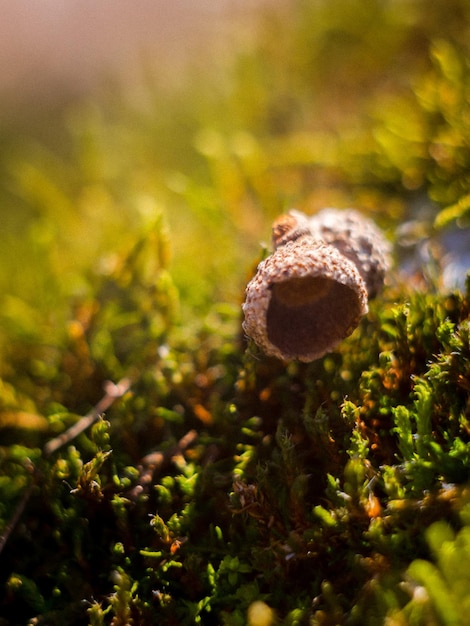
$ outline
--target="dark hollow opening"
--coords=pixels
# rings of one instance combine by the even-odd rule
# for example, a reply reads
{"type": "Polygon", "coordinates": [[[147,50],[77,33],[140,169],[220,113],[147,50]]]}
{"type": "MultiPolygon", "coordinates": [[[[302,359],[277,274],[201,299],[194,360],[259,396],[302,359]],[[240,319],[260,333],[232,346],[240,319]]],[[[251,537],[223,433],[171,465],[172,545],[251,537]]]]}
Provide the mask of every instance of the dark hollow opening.
{"type": "Polygon", "coordinates": [[[345,337],[352,331],[352,326],[360,316],[361,308],[357,293],[350,288],[331,279],[307,276],[302,278],[295,278],[271,285],[272,294],[267,313],[267,330],[269,341],[291,358],[305,358],[328,351],[333,344],[345,337]]]}

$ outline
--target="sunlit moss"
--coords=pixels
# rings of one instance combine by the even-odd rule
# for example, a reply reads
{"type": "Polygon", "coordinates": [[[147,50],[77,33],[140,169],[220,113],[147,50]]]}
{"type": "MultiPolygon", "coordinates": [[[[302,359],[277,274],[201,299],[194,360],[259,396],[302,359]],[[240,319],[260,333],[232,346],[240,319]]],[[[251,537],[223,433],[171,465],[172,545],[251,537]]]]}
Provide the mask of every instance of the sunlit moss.
{"type": "Polygon", "coordinates": [[[468,557],[470,453],[470,280],[459,290],[443,289],[430,254],[421,270],[407,275],[400,263],[359,328],[331,354],[310,364],[286,364],[266,358],[245,343],[240,324],[243,288],[267,246],[271,218],[293,205],[310,213],[326,204],[353,205],[377,219],[395,243],[401,218],[419,222],[407,235],[419,241],[453,225],[464,229],[468,215],[468,5],[457,0],[429,3],[296,2],[290,14],[266,13],[253,48],[241,51],[223,77],[223,86],[189,82],[186,92],[159,97],[156,86],[146,113],[119,98],[72,106],[57,123],[56,139],[8,136],[0,163],[4,237],[0,268],[0,521],[3,592],[0,596],[0,623],[94,624],[309,624],[464,624],[469,604],[468,557]],[[107,379],[116,383],[125,375],[132,383],[85,432],[48,453],[45,443],[64,434],[102,398],[107,379]],[[424,216],[412,213],[416,198],[426,206],[424,216]]]}

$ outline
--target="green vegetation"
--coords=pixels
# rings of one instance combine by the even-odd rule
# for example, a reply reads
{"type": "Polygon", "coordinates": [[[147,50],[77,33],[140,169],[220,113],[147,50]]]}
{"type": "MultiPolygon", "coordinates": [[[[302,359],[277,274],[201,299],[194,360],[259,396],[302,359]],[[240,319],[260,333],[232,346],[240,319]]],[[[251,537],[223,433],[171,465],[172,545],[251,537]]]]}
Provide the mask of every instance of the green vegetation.
{"type": "Polygon", "coordinates": [[[149,83],[147,102],[135,104],[114,90],[92,102],[67,105],[56,128],[39,115],[1,129],[0,190],[3,242],[0,252],[0,478],[0,624],[112,624],[300,626],[347,624],[409,626],[466,624],[470,599],[470,277],[454,290],[442,281],[443,257],[436,245],[444,234],[467,227],[470,214],[470,5],[465,0],[411,1],[347,0],[310,2],[298,0],[286,15],[272,11],[261,18],[256,46],[241,51],[231,63],[173,91],[149,83]],[[309,213],[325,206],[355,207],[376,219],[401,251],[404,219],[409,249],[427,242],[427,263],[405,275],[400,253],[387,285],[358,329],[332,354],[310,364],[284,364],[266,358],[244,342],[240,327],[243,289],[268,239],[271,219],[292,206],[309,213]],[[56,440],[91,410],[90,426],[72,438],[56,440]]]}

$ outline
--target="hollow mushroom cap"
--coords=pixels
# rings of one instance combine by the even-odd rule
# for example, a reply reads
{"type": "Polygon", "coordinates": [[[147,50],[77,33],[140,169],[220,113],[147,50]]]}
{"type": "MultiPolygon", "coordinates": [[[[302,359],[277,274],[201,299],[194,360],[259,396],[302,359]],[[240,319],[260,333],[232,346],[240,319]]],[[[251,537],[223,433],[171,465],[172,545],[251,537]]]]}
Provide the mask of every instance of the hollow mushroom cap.
{"type": "MultiPolygon", "coordinates": [[[[332,245],[355,264],[366,284],[369,299],[375,297],[382,287],[385,277],[390,265],[390,254],[391,246],[379,228],[369,219],[352,209],[342,210],[331,208],[327,208],[308,219],[310,230],[312,236],[332,245]]],[[[303,218],[299,218],[300,213],[293,210],[290,214],[303,222],[303,218]]]]}
{"type": "Polygon", "coordinates": [[[243,329],[266,354],[286,361],[297,360],[307,362],[315,360],[332,351],[340,341],[352,333],[368,310],[366,285],[355,265],[332,246],[308,236],[303,236],[277,248],[274,253],[259,264],[255,276],[246,287],[246,298],[243,306],[244,316],[243,329]]]}

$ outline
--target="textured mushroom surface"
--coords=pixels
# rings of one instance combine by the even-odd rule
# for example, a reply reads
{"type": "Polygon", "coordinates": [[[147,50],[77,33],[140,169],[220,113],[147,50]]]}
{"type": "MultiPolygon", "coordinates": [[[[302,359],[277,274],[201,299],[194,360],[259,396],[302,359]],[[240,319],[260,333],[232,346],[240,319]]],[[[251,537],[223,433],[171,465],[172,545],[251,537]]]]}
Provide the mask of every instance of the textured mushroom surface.
{"type": "Polygon", "coordinates": [[[246,288],[246,298],[243,307],[245,318],[243,325],[245,332],[269,355],[284,360],[312,361],[333,350],[339,342],[351,333],[368,310],[366,285],[355,265],[332,246],[308,236],[302,236],[277,248],[273,254],[259,264],[256,274],[246,288]]]}

